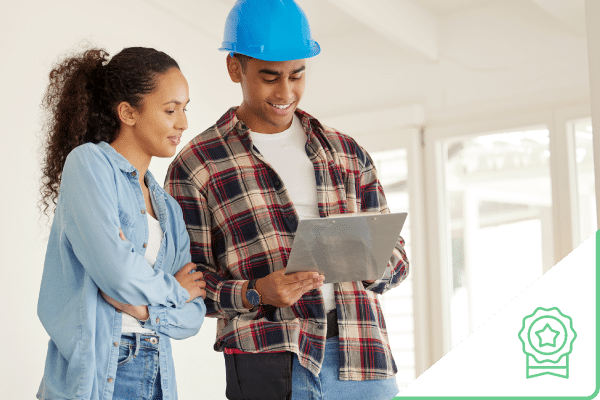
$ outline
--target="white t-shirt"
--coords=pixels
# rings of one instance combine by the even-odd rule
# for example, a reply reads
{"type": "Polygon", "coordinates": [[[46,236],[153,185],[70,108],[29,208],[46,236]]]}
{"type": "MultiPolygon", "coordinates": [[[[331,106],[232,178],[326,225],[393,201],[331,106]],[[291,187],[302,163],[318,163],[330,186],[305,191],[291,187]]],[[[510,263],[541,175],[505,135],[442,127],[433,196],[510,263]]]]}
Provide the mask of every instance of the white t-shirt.
{"type": "MultiPolygon", "coordinates": [[[[282,132],[273,134],[264,134],[250,131],[250,136],[254,145],[272,168],[277,172],[290,196],[296,211],[300,219],[319,218],[317,190],[314,167],[307,154],[305,148],[307,141],[307,136],[298,117],[294,115],[291,127],[282,132]]],[[[321,288],[325,304],[325,312],[336,309],[335,296],[333,284],[324,284],[321,288]]]]}
{"type": "MultiPolygon", "coordinates": [[[[150,265],[154,266],[160,247],[164,233],[160,225],[159,221],[154,218],[148,213],[146,214],[148,218],[149,236],[145,254],[144,256],[150,265]]],[[[123,313],[122,320],[122,326],[121,333],[134,333],[153,334],[157,332],[143,327],[139,321],[139,320],[128,314],[123,313]]]]}

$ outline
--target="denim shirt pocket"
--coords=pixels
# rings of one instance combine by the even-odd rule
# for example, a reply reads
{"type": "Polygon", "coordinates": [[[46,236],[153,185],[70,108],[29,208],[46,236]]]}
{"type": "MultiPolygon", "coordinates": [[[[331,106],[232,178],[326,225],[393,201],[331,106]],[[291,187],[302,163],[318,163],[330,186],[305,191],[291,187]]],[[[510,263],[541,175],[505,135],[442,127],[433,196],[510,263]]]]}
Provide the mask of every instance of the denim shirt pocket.
{"type": "Polygon", "coordinates": [[[119,215],[119,219],[121,227],[120,227],[124,235],[127,240],[131,241],[135,225],[135,221],[132,215],[131,215],[122,209],[120,204],[118,208],[119,215]]]}
{"type": "Polygon", "coordinates": [[[118,208],[119,214],[119,219],[122,225],[125,225],[129,227],[133,227],[135,223],[133,216],[132,216],[128,213],[122,209],[121,205],[120,204],[118,208]]]}

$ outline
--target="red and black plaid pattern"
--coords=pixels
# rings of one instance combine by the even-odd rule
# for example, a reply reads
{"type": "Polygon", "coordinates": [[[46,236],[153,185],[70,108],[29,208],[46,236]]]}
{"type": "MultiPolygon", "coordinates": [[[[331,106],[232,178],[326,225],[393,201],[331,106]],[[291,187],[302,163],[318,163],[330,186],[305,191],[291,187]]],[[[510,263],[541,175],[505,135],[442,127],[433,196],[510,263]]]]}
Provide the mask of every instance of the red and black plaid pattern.
{"type": "MultiPolygon", "coordinates": [[[[308,292],[293,306],[285,308],[265,306],[251,312],[243,307],[241,289],[245,280],[263,277],[286,266],[298,222],[298,217],[287,191],[281,180],[252,144],[247,126],[236,117],[236,108],[232,108],[213,126],[189,142],[173,161],[167,174],[165,188],[181,205],[191,242],[192,259],[205,274],[207,285],[207,316],[219,318],[215,350],[233,348],[248,352],[291,351],[297,353],[301,364],[316,374],[321,370],[326,329],[323,299],[320,290],[308,292]]],[[[400,283],[408,275],[408,262],[400,236],[389,265],[390,274],[365,288],[362,282],[348,282],[334,285],[338,314],[341,365],[339,378],[343,380],[389,379],[397,370],[390,349],[384,320],[377,296],[400,283]]],[[[308,114],[297,109],[297,113],[307,134],[306,152],[314,166],[321,218],[336,214],[363,212],[389,212],[371,157],[352,138],[324,126],[308,114]]]]}

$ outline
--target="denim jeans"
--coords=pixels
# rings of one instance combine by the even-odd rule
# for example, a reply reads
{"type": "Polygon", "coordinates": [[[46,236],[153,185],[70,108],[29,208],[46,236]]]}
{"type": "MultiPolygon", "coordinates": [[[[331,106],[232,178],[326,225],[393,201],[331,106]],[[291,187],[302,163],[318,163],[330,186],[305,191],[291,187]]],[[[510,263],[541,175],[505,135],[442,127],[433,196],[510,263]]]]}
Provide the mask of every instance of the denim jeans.
{"type": "Polygon", "coordinates": [[[339,350],[338,337],[335,336],[326,340],[325,354],[322,368],[318,376],[314,375],[299,363],[297,355],[293,356],[292,389],[292,400],[306,400],[341,399],[348,400],[352,399],[361,400],[367,399],[372,400],[389,400],[399,393],[395,377],[381,380],[351,381],[342,381],[338,379],[339,367],[339,350]]]}
{"type": "Polygon", "coordinates": [[[117,372],[113,395],[113,400],[163,400],[161,387],[159,365],[158,349],[159,337],[135,333],[121,335],[117,372]]]}

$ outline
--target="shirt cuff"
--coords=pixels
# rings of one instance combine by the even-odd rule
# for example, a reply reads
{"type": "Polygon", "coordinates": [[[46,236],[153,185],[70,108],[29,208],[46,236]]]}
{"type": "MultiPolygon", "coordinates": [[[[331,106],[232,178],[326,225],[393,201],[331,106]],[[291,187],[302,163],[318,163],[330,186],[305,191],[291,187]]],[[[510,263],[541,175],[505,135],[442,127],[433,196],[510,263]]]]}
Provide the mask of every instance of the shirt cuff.
{"type": "Polygon", "coordinates": [[[167,314],[165,308],[160,306],[148,306],[149,318],[143,323],[143,327],[149,329],[156,331],[161,327],[168,324],[167,314]]]}
{"type": "Polygon", "coordinates": [[[218,299],[221,309],[227,313],[246,313],[252,311],[244,307],[242,296],[242,290],[245,280],[239,280],[231,281],[231,280],[220,283],[217,288],[218,292],[218,299]]]}
{"type": "Polygon", "coordinates": [[[188,300],[190,296],[188,291],[177,283],[179,285],[179,289],[177,291],[175,295],[171,295],[167,296],[167,303],[174,304],[172,305],[176,308],[181,308],[185,305],[188,300]]]}
{"type": "Polygon", "coordinates": [[[389,265],[388,265],[385,270],[383,275],[381,279],[376,280],[373,282],[369,284],[364,281],[362,281],[362,282],[364,286],[365,290],[370,290],[376,292],[380,292],[384,290],[389,283],[391,276],[391,269],[389,265]]]}

